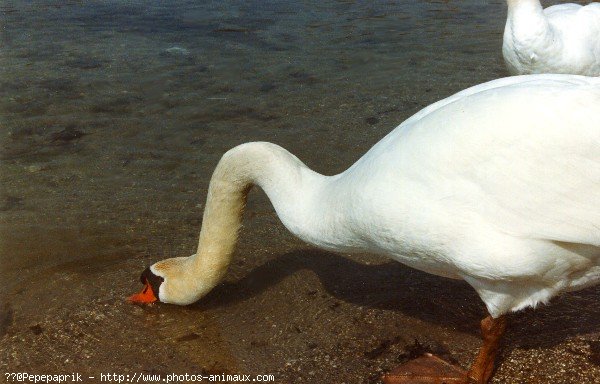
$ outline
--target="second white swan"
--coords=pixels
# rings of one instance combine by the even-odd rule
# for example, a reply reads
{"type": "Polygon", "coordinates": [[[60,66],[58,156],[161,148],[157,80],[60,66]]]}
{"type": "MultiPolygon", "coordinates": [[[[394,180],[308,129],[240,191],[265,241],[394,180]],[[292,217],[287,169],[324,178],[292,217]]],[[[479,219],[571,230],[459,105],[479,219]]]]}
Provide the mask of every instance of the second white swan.
{"type": "Polygon", "coordinates": [[[600,76],[600,3],[594,3],[583,6],[573,3],[556,5],[543,9],[539,0],[507,0],[508,6],[508,15],[504,32],[503,47],[503,54],[507,67],[512,74],[556,73],[575,74],[590,76],[600,76]]]}

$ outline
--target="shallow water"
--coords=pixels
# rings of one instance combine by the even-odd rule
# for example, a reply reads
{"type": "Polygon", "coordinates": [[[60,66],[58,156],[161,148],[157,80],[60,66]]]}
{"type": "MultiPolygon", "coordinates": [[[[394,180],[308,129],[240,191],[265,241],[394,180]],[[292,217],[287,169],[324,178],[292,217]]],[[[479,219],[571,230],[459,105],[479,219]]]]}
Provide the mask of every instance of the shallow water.
{"type": "Polygon", "coordinates": [[[283,145],[321,173],[337,173],[348,166],[381,137],[417,109],[468,86],[505,75],[499,52],[501,39],[503,6],[500,1],[488,4],[476,2],[330,2],[311,4],[276,2],[121,2],[7,2],[3,3],[3,69],[0,87],[4,126],[0,134],[2,166],[2,264],[6,273],[90,257],[147,251],[166,243],[155,235],[171,238],[187,231],[196,233],[208,177],[220,155],[234,145],[251,140],[268,140],[283,145]]]}
{"type": "MultiPolygon", "coordinates": [[[[204,303],[192,309],[165,307],[142,310],[122,304],[122,298],[138,287],[135,279],[144,266],[161,258],[194,253],[209,175],[223,152],[241,142],[263,140],[283,145],[318,172],[333,174],[342,171],[400,122],[424,106],[467,87],[507,75],[500,53],[505,11],[504,1],[377,1],[373,2],[161,1],[6,1],[0,5],[2,32],[0,87],[0,278],[3,283],[0,304],[0,334],[8,343],[2,354],[6,370],[29,364],[29,369],[57,369],[59,360],[90,355],[101,367],[125,361],[128,367],[171,369],[209,368],[258,372],[265,366],[290,381],[292,377],[310,378],[309,372],[338,374],[352,382],[371,381],[401,358],[394,355],[425,333],[451,350],[451,357],[465,365],[477,343],[474,331],[480,309],[476,296],[464,285],[429,278],[401,267],[377,267],[386,261],[365,256],[373,266],[363,268],[326,252],[297,262],[312,251],[285,231],[260,193],[251,194],[243,235],[226,285],[204,303]],[[154,346],[180,362],[156,357],[144,364],[136,362],[137,338],[147,339],[151,331],[161,335],[154,346]],[[389,297],[392,285],[405,280],[389,278],[392,271],[431,292],[417,295],[421,302],[389,297]],[[121,337],[101,348],[95,339],[94,318],[121,337]],[[332,287],[327,283],[338,270],[365,282],[332,287]],[[412,329],[397,336],[387,334],[399,324],[412,329]],[[454,325],[445,329],[445,317],[454,310],[454,325]],[[35,360],[39,351],[56,358],[35,360]],[[240,342],[246,332],[259,336],[240,342]],[[268,335],[263,324],[279,330],[268,335]],[[257,288],[255,278],[269,282],[257,288]],[[330,341],[340,335],[339,345],[330,341]]],[[[584,295],[562,305],[567,309],[591,303],[584,295]]],[[[583,367],[588,380],[597,368],[583,367]]],[[[576,335],[579,323],[571,318],[572,334],[576,335]]],[[[88,363],[83,369],[93,372],[96,366],[88,363]]],[[[585,332],[597,331],[588,323],[585,332]]]]}

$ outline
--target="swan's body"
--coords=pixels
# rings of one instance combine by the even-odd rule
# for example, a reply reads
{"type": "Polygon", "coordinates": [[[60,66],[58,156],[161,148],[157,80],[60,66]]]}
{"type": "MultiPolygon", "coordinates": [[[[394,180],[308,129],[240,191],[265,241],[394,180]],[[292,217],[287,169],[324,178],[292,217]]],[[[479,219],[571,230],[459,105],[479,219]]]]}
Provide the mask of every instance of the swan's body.
{"type": "Polygon", "coordinates": [[[556,73],[575,74],[590,76],[600,76],[600,3],[594,3],[583,6],[575,4],[563,4],[553,6],[543,9],[539,0],[508,0],[508,15],[504,33],[503,48],[503,55],[509,71],[514,74],[556,73]]]}
{"type": "Polygon", "coordinates": [[[534,75],[501,79],[470,88],[421,110],[390,133],[344,173],[328,177],[312,172],[298,159],[280,147],[270,143],[248,143],[232,149],[223,156],[211,180],[197,255],[185,258],[166,259],[150,267],[151,275],[159,278],[158,297],[163,302],[189,304],[199,299],[221,280],[230,262],[247,192],[254,183],[267,193],[284,225],[298,237],[321,248],[343,251],[368,251],[387,255],[409,266],[441,276],[466,280],[475,288],[494,317],[545,301],[560,292],[588,286],[600,282],[600,78],[565,75],[534,75]]]}
{"type": "MultiPolygon", "coordinates": [[[[221,281],[231,260],[247,194],[252,185],[258,185],[266,192],[284,225],[297,236],[314,245],[331,250],[373,252],[387,255],[409,266],[438,275],[465,280],[473,286],[487,306],[490,315],[481,322],[484,343],[470,370],[456,378],[466,383],[466,375],[479,384],[486,384],[493,372],[494,361],[505,326],[505,313],[544,302],[562,291],[579,289],[600,282],[600,78],[565,75],[533,75],[501,79],[473,87],[425,108],[398,126],[344,173],[329,177],[313,172],[294,156],[279,146],[268,143],[247,143],[228,151],[218,164],[210,183],[197,254],[187,257],[167,259],[154,264],[143,273],[144,291],[130,299],[135,302],[161,301],[178,304],[189,304],[201,298],[221,281]]],[[[439,382],[448,381],[440,369],[439,382]]]]}

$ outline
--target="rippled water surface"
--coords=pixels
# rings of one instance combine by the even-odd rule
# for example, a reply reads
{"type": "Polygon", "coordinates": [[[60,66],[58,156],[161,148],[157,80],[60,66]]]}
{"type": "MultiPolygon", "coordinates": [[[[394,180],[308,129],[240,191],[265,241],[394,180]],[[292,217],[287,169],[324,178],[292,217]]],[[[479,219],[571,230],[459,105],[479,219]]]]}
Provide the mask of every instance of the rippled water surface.
{"type": "Polygon", "coordinates": [[[92,358],[101,366],[112,366],[118,359],[141,369],[205,369],[209,360],[215,370],[236,368],[259,373],[262,365],[286,378],[310,377],[309,372],[335,372],[351,382],[373,379],[399,359],[384,351],[411,344],[420,335],[438,333],[455,358],[464,363],[470,359],[480,307],[470,288],[396,267],[376,267],[386,261],[365,256],[373,265],[364,268],[330,253],[316,254],[285,231],[260,192],[251,195],[242,238],[226,285],[203,306],[187,309],[164,307],[145,309],[123,305],[122,298],[138,287],[135,280],[142,267],[161,258],[194,253],[209,176],[222,153],[241,142],[263,140],[283,145],[318,172],[333,174],[342,171],[400,122],[424,106],[472,85],[507,75],[501,56],[501,39],[506,12],[504,1],[185,1],[4,1],[0,5],[1,44],[0,53],[0,277],[2,281],[0,333],[9,343],[4,352],[6,370],[30,360],[29,368],[58,369],[58,361],[92,358]],[[149,343],[150,334],[160,334],[156,348],[167,348],[164,356],[143,364],[135,358],[140,343],[149,343]],[[389,293],[406,280],[432,294],[409,292],[399,305],[389,293]],[[94,338],[99,324],[121,337],[100,348],[94,338]],[[410,323],[413,330],[399,336],[385,332],[410,323]],[[451,328],[460,332],[448,336],[445,327],[449,311],[455,311],[451,328]],[[334,271],[346,272],[347,284],[335,285],[334,271]],[[55,358],[36,360],[37,353],[50,353],[55,358]],[[409,298],[416,294],[422,301],[413,307],[409,298]],[[359,331],[342,331],[349,325],[359,331]]]}
{"type": "Polygon", "coordinates": [[[398,123],[423,106],[470,85],[505,75],[499,52],[504,12],[503,3],[459,2],[273,2],[117,1],[69,2],[5,1],[2,5],[2,74],[0,86],[3,126],[0,132],[2,192],[0,204],[2,240],[1,261],[8,273],[91,257],[151,250],[171,239],[197,229],[203,195],[211,171],[222,152],[243,141],[264,140],[280,143],[320,172],[333,173],[343,170],[398,123]]]}

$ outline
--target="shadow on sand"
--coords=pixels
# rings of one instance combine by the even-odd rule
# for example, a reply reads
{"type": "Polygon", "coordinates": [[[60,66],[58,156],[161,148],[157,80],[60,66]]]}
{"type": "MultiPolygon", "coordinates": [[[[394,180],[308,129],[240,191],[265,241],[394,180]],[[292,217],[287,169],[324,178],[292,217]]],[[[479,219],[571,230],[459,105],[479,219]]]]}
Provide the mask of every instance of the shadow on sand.
{"type": "MultiPolygon", "coordinates": [[[[231,304],[248,299],[298,271],[306,269],[313,271],[319,278],[326,292],[336,299],[357,305],[376,309],[393,310],[418,319],[471,334],[479,334],[479,322],[485,314],[484,306],[475,291],[465,282],[438,277],[415,270],[393,261],[383,264],[367,265],[333,253],[309,249],[305,249],[285,254],[254,269],[237,281],[224,283],[218,286],[195,306],[198,310],[231,304]]],[[[510,315],[510,326],[506,335],[506,344],[512,347],[533,348],[553,346],[570,337],[600,331],[600,307],[596,304],[600,286],[566,294],[554,299],[552,303],[537,310],[530,309],[510,315]]]]}

